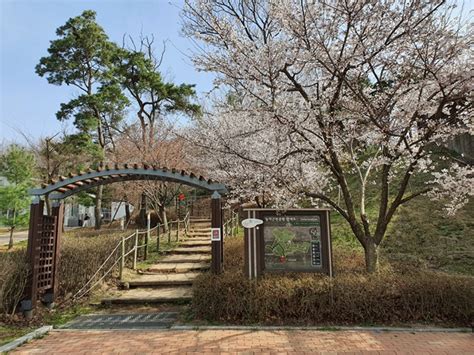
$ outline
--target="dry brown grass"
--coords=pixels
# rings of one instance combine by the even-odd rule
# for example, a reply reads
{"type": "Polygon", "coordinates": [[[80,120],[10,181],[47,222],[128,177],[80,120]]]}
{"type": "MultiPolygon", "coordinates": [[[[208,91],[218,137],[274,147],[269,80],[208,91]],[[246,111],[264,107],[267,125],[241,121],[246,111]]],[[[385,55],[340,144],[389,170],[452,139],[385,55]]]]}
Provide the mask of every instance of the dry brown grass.
{"type": "Polygon", "coordinates": [[[19,249],[0,253],[0,313],[6,314],[10,314],[14,313],[23,294],[26,285],[28,274],[28,266],[26,258],[26,253],[25,249],[19,249]]]}
{"type": "MultiPolygon", "coordinates": [[[[121,235],[130,232],[103,231],[97,237],[97,231],[89,230],[78,230],[71,233],[67,233],[62,237],[61,254],[59,265],[60,289],[60,297],[77,292],[94,274],[120,240],[121,235]]],[[[0,313],[7,314],[13,314],[23,294],[27,280],[29,266],[26,260],[26,242],[10,251],[4,251],[0,252],[0,313]]],[[[114,275],[110,275],[104,280],[106,281],[111,279],[114,275]]]]}
{"type": "MultiPolygon", "coordinates": [[[[123,232],[116,232],[109,234],[102,234],[98,236],[92,236],[88,234],[79,236],[75,235],[68,235],[63,238],[61,249],[61,256],[59,264],[60,290],[60,294],[64,296],[68,294],[77,292],[94,274],[110,254],[119,241],[123,232]]],[[[105,280],[111,279],[112,275],[109,275],[105,280]]]]}
{"type": "Polygon", "coordinates": [[[397,265],[383,264],[379,273],[371,275],[365,274],[363,255],[355,251],[335,249],[335,255],[337,275],[331,280],[327,276],[318,274],[267,274],[257,281],[248,281],[242,273],[243,240],[239,239],[225,241],[225,272],[219,276],[208,274],[200,276],[194,285],[193,311],[197,318],[210,321],[255,324],[393,324],[423,322],[462,325],[471,325],[474,306],[474,279],[466,276],[456,276],[411,268],[397,269],[397,265]]]}

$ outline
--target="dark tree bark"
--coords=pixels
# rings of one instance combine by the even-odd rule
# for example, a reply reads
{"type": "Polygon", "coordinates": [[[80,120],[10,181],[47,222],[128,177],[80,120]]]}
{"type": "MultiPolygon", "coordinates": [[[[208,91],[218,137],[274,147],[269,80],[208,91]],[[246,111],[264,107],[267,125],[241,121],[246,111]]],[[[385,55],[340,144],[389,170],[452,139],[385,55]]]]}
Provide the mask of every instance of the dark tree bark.
{"type": "Polygon", "coordinates": [[[15,226],[11,226],[10,231],[10,236],[8,248],[9,250],[13,248],[14,242],[13,236],[14,232],[15,226]]]}
{"type": "Polygon", "coordinates": [[[102,222],[102,204],[103,186],[98,186],[96,191],[95,204],[94,212],[95,216],[95,229],[99,230],[100,228],[101,230],[102,222]]]}

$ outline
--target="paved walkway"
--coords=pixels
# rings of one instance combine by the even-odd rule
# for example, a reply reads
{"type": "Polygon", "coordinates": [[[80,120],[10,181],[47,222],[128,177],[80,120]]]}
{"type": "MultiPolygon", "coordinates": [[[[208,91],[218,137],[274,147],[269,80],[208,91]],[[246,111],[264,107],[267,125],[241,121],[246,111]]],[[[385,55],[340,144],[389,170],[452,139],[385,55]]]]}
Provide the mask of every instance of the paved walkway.
{"type": "Polygon", "coordinates": [[[79,354],[106,354],[115,353],[138,354],[154,353],[159,354],[170,353],[179,354],[206,353],[289,354],[333,354],[337,353],[403,354],[474,354],[474,335],[470,333],[418,333],[396,332],[344,331],[267,331],[221,330],[183,331],[173,330],[157,331],[54,331],[44,338],[35,340],[18,348],[15,354],[79,354]]]}
{"type": "MultiPolygon", "coordinates": [[[[16,231],[13,236],[14,242],[15,243],[28,239],[28,231],[16,231]]],[[[10,233],[8,232],[4,232],[0,233],[0,245],[8,245],[9,243],[10,237],[10,233]]]]}

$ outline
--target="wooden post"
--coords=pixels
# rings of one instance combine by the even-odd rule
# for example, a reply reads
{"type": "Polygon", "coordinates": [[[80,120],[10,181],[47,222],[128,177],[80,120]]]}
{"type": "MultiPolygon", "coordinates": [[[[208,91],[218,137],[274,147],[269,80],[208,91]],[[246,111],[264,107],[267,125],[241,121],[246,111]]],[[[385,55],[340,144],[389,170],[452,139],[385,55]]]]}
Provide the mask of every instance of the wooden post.
{"type": "Polygon", "coordinates": [[[189,213],[187,213],[185,217],[184,224],[185,222],[185,235],[187,238],[188,234],[188,229],[189,217],[189,213]]]}
{"type": "Polygon", "coordinates": [[[170,222],[167,222],[168,230],[168,244],[172,243],[171,242],[171,227],[170,222]]]}
{"type": "Polygon", "coordinates": [[[235,214],[235,228],[234,235],[237,236],[239,228],[239,215],[237,211],[235,214]]]}
{"type": "Polygon", "coordinates": [[[236,232],[236,236],[238,232],[239,232],[240,224],[240,215],[238,211],[236,214],[236,227],[237,225],[236,232]]]}
{"type": "Polygon", "coordinates": [[[63,221],[64,213],[64,204],[59,201],[53,204],[52,212],[52,216],[56,217],[56,222],[54,234],[55,236],[53,256],[53,269],[52,271],[53,275],[53,279],[51,291],[47,291],[51,294],[50,298],[46,299],[47,303],[51,303],[55,300],[58,295],[59,291],[59,271],[60,249],[63,227],[64,219],[63,221]]]}
{"type": "Polygon", "coordinates": [[[137,229],[135,233],[135,238],[134,251],[133,268],[135,271],[137,263],[138,249],[138,244],[139,230],[137,229]]]}
{"type": "Polygon", "coordinates": [[[147,218],[146,214],[147,208],[147,201],[146,194],[142,192],[140,204],[139,219],[139,224],[140,228],[145,228],[146,226],[146,218],[147,218]]]}
{"type": "Polygon", "coordinates": [[[157,252],[159,252],[160,248],[160,224],[158,223],[156,228],[157,232],[156,239],[157,237],[157,252]]]}
{"type": "Polygon", "coordinates": [[[37,197],[30,206],[30,216],[28,238],[27,253],[28,261],[30,265],[30,273],[25,292],[25,298],[21,303],[21,308],[26,318],[32,318],[32,310],[35,308],[37,299],[37,289],[38,279],[39,257],[38,234],[40,230],[42,221],[44,202],[37,197]]]}
{"type": "Polygon", "coordinates": [[[123,281],[123,272],[125,265],[125,238],[126,237],[122,236],[121,241],[121,260],[119,266],[119,277],[120,281],[123,281]]]}
{"type": "Polygon", "coordinates": [[[178,218],[177,223],[177,232],[176,234],[177,238],[178,243],[179,241],[179,236],[180,226],[180,222],[178,218]]]}
{"type": "Polygon", "coordinates": [[[147,232],[145,236],[144,256],[144,260],[147,260],[148,252],[148,245],[150,238],[151,220],[150,213],[148,213],[147,216],[147,232]]]}
{"type": "Polygon", "coordinates": [[[221,228],[221,241],[212,241],[212,247],[211,245],[212,252],[211,271],[217,274],[221,272],[222,270],[223,257],[222,252],[222,237],[222,215],[221,196],[216,190],[211,197],[211,228],[221,228]]]}
{"type": "Polygon", "coordinates": [[[231,235],[234,236],[235,236],[235,233],[236,221],[234,212],[232,210],[232,217],[231,222],[232,220],[231,227],[231,235]]]}

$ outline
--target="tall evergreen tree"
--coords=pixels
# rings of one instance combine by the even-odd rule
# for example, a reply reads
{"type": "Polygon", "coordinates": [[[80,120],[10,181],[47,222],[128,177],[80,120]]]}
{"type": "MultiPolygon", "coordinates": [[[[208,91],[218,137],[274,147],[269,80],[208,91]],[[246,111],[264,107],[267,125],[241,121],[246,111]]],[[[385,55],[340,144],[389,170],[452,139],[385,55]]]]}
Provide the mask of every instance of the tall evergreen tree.
{"type": "MultiPolygon", "coordinates": [[[[130,131],[139,133],[140,138],[134,139],[134,134],[129,135],[129,141],[133,143],[137,151],[135,156],[139,155],[141,161],[151,164],[161,164],[165,161],[172,161],[175,167],[184,165],[184,161],[173,161],[182,154],[172,150],[170,155],[170,146],[181,151],[181,144],[172,142],[166,132],[169,131],[169,124],[166,117],[171,114],[200,115],[201,107],[192,101],[195,95],[194,84],[175,84],[164,79],[159,70],[161,60],[155,56],[153,48],[153,38],[142,37],[138,48],[134,45],[131,49],[123,48],[117,51],[113,59],[114,65],[114,77],[120,85],[136,109],[136,115],[139,125],[139,130],[136,124],[128,127],[130,131]]],[[[145,181],[140,184],[143,190],[143,198],[148,198],[160,216],[162,223],[167,224],[166,206],[176,197],[181,189],[166,182],[145,181]]]]}
{"type": "MultiPolygon", "coordinates": [[[[70,19],[56,31],[58,38],[52,41],[48,50],[49,55],[40,59],[39,63],[36,67],[37,74],[46,77],[50,84],[72,86],[79,89],[80,94],[68,102],[62,104],[57,114],[58,120],[67,120],[72,119],[77,130],[75,141],[94,142],[94,151],[90,153],[94,164],[100,164],[105,158],[108,146],[113,144],[113,134],[114,128],[123,118],[123,111],[129,102],[121,91],[120,87],[111,80],[111,59],[117,49],[116,45],[110,41],[102,27],[96,23],[96,15],[94,11],[86,10],[79,16],[70,19]]],[[[97,230],[101,225],[101,207],[103,187],[99,186],[96,191],[95,218],[97,230]]]]}

